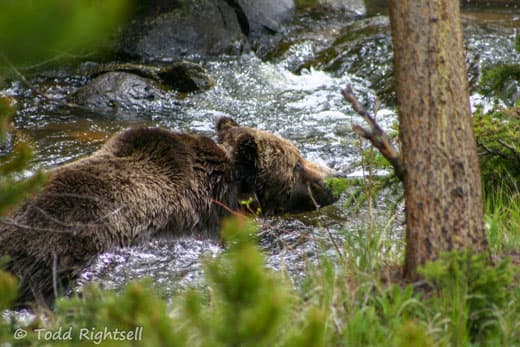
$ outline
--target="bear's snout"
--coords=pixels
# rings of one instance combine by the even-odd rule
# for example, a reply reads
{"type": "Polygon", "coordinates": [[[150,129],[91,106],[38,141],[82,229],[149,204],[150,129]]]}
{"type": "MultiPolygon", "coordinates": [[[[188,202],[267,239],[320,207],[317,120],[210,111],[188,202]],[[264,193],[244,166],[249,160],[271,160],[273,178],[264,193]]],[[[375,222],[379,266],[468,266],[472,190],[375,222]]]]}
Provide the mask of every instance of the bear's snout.
{"type": "Polygon", "coordinates": [[[307,161],[303,169],[296,178],[296,182],[291,194],[288,210],[292,212],[301,212],[315,210],[333,203],[338,200],[338,197],[334,195],[330,187],[325,182],[325,178],[334,177],[338,174],[333,170],[307,161]]]}

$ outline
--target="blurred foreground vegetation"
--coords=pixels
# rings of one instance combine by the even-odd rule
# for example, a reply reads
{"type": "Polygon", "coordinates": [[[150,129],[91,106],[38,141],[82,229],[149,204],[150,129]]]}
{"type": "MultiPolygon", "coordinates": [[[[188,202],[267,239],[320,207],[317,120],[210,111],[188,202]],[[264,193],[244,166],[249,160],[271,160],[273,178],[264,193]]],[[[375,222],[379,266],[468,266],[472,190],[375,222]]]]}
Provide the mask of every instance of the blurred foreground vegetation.
{"type": "MultiPolygon", "coordinates": [[[[426,282],[418,284],[392,282],[391,269],[381,256],[368,260],[366,250],[349,246],[355,243],[343,244],[344,257],[338,262],[322,257],[317,264],[309,264],[310,270],[301,287],[295,288],[284,274],[266,269],[263,256],[255,244],[256,227],[249,220],[227,220],[222,233],[228,250],[214,259],[207,259],[204,266],[207,284],[204,288],[184,290],[174,297],[171,305],[157,294],[158,290],[145,282],[129,283],[122,293],[103,291],[94,287],[83,288],[81,296],[60,299],[54,312],[41,312],[28,327],[7,319],[0,323],[0,340],[15,345],[87,345],[95,341],[101,345],[136,346],[310,346],[458,346],[479,345],[483,346],[516,345],[520,343],[520,291],[513,280],[516,270],[507,260],[493,266],[487,256],[461,252],[444,254],[439,261],[428,264],[420,270],[426,282]],[[120,340],[103,332],[132,332],[140,329],[142,334],[120,340]],[[93,334],[84,336],[79,332],[86,328],[93,334]],[[21,329],[27,334],[18,339],[21,329]]],[[[0,310],[7,308],[16,295],[15,281],[10,275],[0,272],[0,310]]]]}
{"type": "Polygon", "coordinates": [[[17,66],[38,63],[54,58],[89,52],[97,49],[112,37],[116,28],[126,19],[131,7],[131,0],[1,0],[0,5],[0,41],[1,66],[13,64],[17,66]]]}

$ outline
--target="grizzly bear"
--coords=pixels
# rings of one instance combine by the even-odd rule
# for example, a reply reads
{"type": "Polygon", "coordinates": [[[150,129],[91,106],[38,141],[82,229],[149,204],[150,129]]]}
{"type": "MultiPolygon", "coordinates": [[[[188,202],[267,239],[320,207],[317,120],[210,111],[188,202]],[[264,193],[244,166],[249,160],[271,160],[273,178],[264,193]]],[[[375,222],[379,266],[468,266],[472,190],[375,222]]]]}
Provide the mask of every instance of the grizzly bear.
{"type": "Polygon", "coordinates": [[[7,255],[9,259],[6,269],[19,276],[21,293],[20,304],[35,302],[39,304],[51,305],[58,294],[63,292],[72,279],[98,254],[114,247],[130,246],[156,236],[176,236],[188,233],[202,238],[217,235],[221,219],[231,211],[240,207],[240,198],[253,197],[264,213],[270,214],[314,209],[335,202],[331,193],[324,184],[323,179],[335,173],[304,159],[294,145],[269,133],[239,126],[232,118],[222,117],[217,122],[218,143],[205,136],[178,133],[156,128],[137,128],[124,131],[112,137],[94,154],[51,171],[42,192],[32,197],[0,223],[0,256],[7,255]]]}

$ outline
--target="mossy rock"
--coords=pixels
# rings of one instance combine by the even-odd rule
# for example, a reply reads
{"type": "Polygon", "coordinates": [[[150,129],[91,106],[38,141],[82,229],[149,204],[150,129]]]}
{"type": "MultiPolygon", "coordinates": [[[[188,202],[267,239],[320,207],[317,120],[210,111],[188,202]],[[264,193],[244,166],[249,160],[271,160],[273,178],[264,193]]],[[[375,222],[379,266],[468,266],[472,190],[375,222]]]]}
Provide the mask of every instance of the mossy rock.
{"type": "Polygon", "coordinates": [[[166,100],[169,96],[168,89],[154,80],[131,73],[125,72],[115,71],[101,74],[79,89],[68,97],[69,102],[86,108],[92,111],[107,115],[127,115],[131,114],[136,115],[151,109],[155,106],[157,109],[162,100],[166,100]]]}
{"type": "Polygon", "coordinates": [[[163,66],[158,66],[142,64],[128,63],[115,63],[103,64],[92,66],[87,66],[83,67],[81,72],[92,77],[96,77],[102,74],[110,72],[125,72],[134,74],[142,77],[151,79],[163,85],[167,89],[172,89],[177,91],[186,93],[207,90],[213,87],[216,83],[214,79],[207,73],[205,69],[198,64],[186,61],[179,61],[163,66]]]}
{"type": "Polygon", "coordinates": [[[317,15],[332,11],[345,11],[357,15],[366,15],[365,1],[361,0],[295,0],[296,10],[301,13],[309,13],[312,15],[317,14],[317,15]]]}

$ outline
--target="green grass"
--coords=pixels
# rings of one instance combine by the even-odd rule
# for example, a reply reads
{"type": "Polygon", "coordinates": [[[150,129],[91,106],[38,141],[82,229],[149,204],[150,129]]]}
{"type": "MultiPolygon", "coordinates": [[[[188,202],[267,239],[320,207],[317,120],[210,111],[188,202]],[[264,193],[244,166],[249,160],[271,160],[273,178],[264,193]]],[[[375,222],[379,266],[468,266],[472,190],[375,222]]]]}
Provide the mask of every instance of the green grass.
{"type": "Polygon", "coordinates": [[[485,209],[486,211],[485,218],[488,240],[492,251],[497,254],[509,253],[516,250],[520,250],[520,190],[511,187],[511,185],[505,184],[488,193],[485,200],[485,209]]]}

